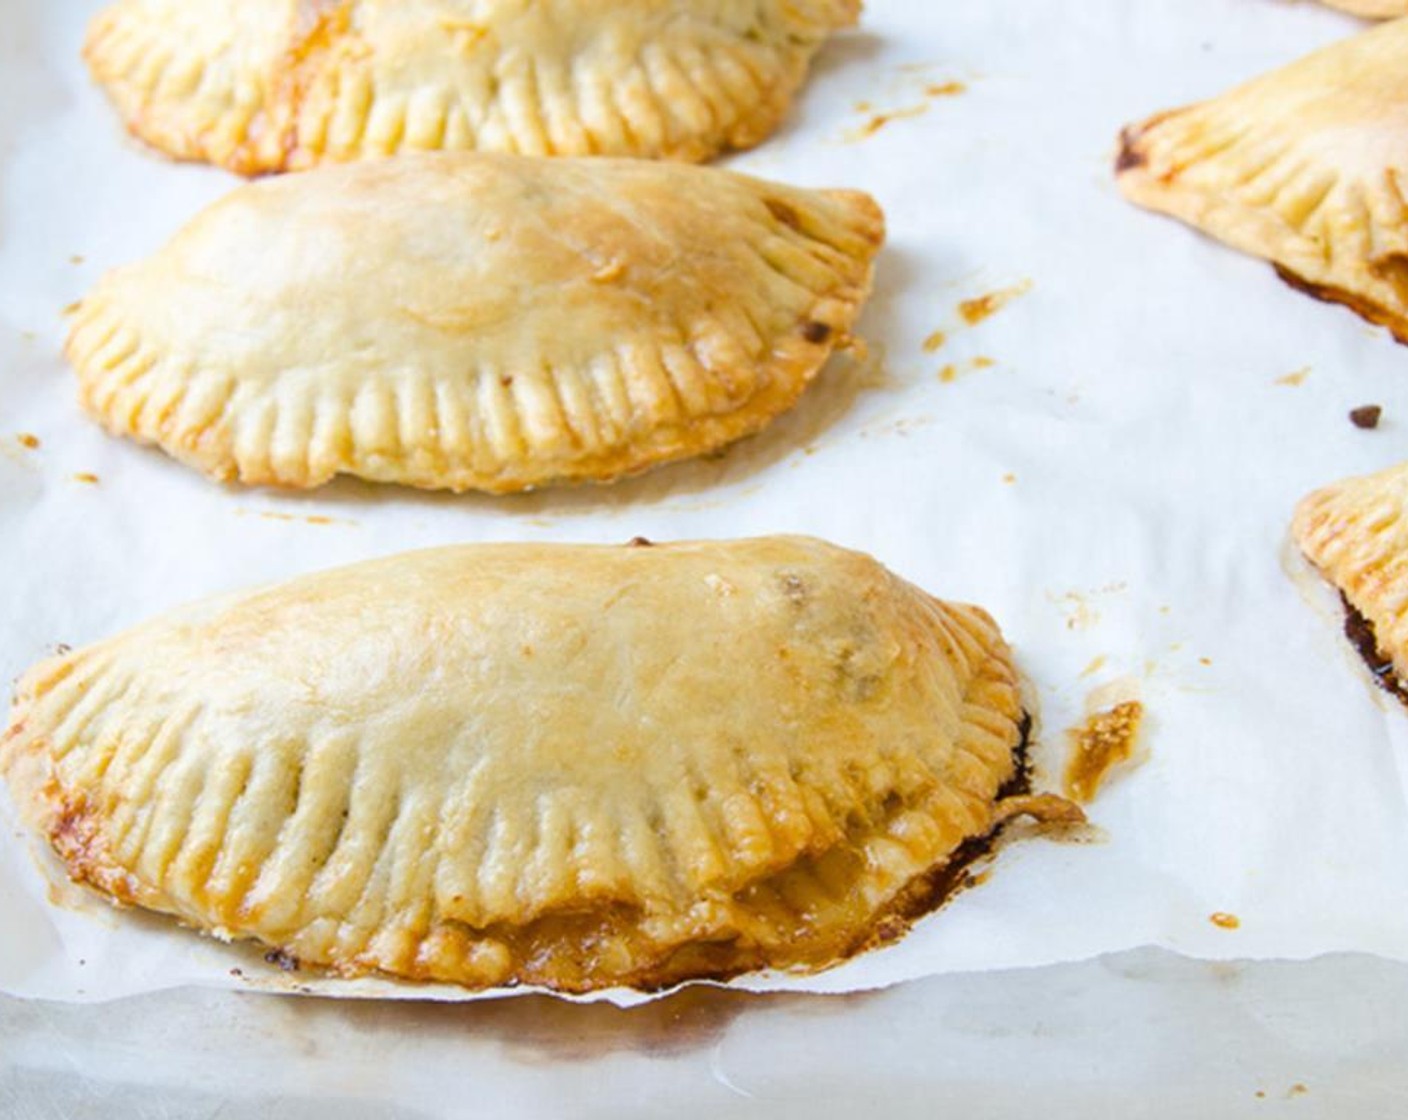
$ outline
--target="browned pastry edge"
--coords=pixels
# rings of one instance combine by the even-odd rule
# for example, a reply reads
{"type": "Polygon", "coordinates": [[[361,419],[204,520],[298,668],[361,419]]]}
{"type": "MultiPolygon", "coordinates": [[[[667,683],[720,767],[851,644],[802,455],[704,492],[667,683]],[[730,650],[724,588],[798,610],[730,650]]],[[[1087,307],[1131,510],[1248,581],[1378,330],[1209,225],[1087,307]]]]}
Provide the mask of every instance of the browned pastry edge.
{"type": "MultiPolygon", "coordinates": [[[[969,837],[942,863],[914,877],[874,919],[872,927],[833,959],[786,970],[798,976],[823,971],[868,951],[898,940],[923,918],[978,881],[968,868],[991,853],[1004,828],[1016,816],[1031,815],[1051,824],[1068,824],[1085,820],[1080,808],[1061,798],[1031,794],[1030,714],[1023,711],[1013,752],[1014,771],[995,794],[995,803],[1013,799],[1013,808],[998,815],[996,825],[983,835],[969,837]]],[[[48,791],[63,806],[51,827],[48,837],[72,881],[101,890],[116,906],[141,905],[140,888],[127,873],[115,870],[107,860],[93,857],[91,846],[99,843],[85,798],[61,794],[51,782],[48,791]]],[[[723,982],[770,966],[759,949],[748,955],[733,941],[716,943],[690,942],[649,969],[650,981],[619,985],[654,994],[691,982],[723,982]]],[[[342,974],[335,968],[304,962],[286,948],[251,937],[242,939],[264,951],[264,958],[284,971],[300,971],[311,977],[363,976],[386,979],[400,985],[421,986],[417,981],[370,968],[342,974]]],[[[598,985],[570,983],[532,985],[565,994],[583,994],[600,989],[598,985]]],[[[521,982],[510,980],[503,987],[519,987],[521,982]]]]}
{"type": "Polygon", "coordinates": [[[1322,302],[1341,304],[1375,325],[1381,326],[1389,330],[1398,343],[1408,345],[1408,322],[1390,310],[1361,296],[1337,287],[1319,284],[1305,279],[1279,263],[1271,262],[1279,278],[1293,288],[1322,302]]]}

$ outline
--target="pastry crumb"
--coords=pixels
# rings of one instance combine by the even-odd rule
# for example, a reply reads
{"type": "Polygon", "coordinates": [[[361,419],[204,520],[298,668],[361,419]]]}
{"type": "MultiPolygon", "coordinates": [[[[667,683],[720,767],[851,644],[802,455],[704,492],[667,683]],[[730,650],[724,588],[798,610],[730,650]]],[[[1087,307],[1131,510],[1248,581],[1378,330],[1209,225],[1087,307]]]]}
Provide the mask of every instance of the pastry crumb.
{"type": "Polygon", "coordinates": [[[966,92],[968,87],[965,83],[958,81],[950,81],[942,83],[935,83],[926,86],[924,91],[927,96],[934,97],[940,97],[955,96],[966,92]]]}
{"type": "Polygon", "coordinates": [[[15,437],[17,442],[24,448],[28,450],[38,450],[41,446],[41,440],[36,436],[27,432],[21,432],[15,437]]]}
{"type": "Polygon", "coordinates": [[[1311,367],[1307,366],[1274,379],[1274,384],[1279,386],[1296,387],[1302,385],[1311,373],[1311,367]]]}
{"type": "Polygon", "coordinates": [[[1112,708],[1091,714],[1081,727],[1066,732],[1073,746],[1064,777],[1064,788],[1067,795],[1078,802],[1087,803],[1096,796],[1109,771],[1132,756],[1144,713],[1142,702],[1131,700],[1116,705],[1112,708]]]}
{"type": "Polygon", "coordinates": [[[1377,428],[1382,415],[1382,407],[1378,405],[1364,405],[1353,409],[1348,413],[1350,421],[1358,428],[1368,430],[1377,428]]]}
{"type": "Polygon", "coordinates": [[[73,480],[80,483],[91,485],[97,485],[100,481],[99,476],[91,472],[77,472],[72,477],[73,480]]]}
{"type": "Polygon", "coordinates": [[[926,337],[923,343],[924,352],[931,353],[935,352],[943,346],[947,339],[946,333],[941,330],[936,330],[926,337]]]}
{"type": "Polygon", "coordinates": [[[1216,926],[1225,930],[1235,930],[1239,928],[1241,924],[1240,919],[1234,914],[1218,911],[1209,915],[1209,921],[1216,926]]]}

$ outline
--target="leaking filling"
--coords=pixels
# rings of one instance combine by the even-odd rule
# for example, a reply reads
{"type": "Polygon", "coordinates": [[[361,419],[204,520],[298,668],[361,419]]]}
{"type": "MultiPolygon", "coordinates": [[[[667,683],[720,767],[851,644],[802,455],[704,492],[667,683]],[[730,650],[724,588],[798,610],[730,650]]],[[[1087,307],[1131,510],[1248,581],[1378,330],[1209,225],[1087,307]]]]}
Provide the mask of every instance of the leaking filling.
{"type": "Polygon", "coordinates": [[[1401,702],[1408,706],[1408,689],[1397,673],[1392,659],[1380,646],[1372,623],[1341,593],[1341,599],[1345,613],[1344,633],[1359,653],[1379,687],[1393,695],[1401,702]]]}

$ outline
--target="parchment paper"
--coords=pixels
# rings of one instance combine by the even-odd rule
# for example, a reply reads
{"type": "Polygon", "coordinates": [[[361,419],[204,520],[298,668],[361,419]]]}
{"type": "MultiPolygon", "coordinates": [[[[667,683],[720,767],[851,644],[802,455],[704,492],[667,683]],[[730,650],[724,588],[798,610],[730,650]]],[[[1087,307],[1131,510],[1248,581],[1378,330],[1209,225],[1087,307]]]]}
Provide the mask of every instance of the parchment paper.
{"type": "MultiPolygon", "coordinates": [[[[1048,768],[1091,697],[1137,693],[1147,705],[1146,758],[1090,806],[1102,840],[1078,845],[1031,841],[1004,847],[994,873],[892,947],[813,978],[763,976],[735,983],[757,989],[858,990],[937,973],[1031,966],[1152,944],[1196,957],[1299,958],[1346,949],[1408,960],[1408,813],[1404,799],[1405,715],[1374,692],[1341,638],[1333,606],[1287,555],[1284,527],[1296,498],[1323,482],[1388,465],[1408,454],[1408,353],[1349,313],[1286,289],[1268,268],[1119,200],[1108,169],[1120,124],[1219,90],[1358,29],[1356,21],[1309,4],[1267,0],[990,0],[982,5],[870,0],[862,28],[828,47],[785,133],[733,166],[795,183],[870,189],[887,209],[891,233],[862,329],[872,360],[836,359],[796,412],[718,460],[672,467],[621,485],[500,499],[428,495],[343,482],[304,497],[218,487],[151,451],[109,438],[77,409],[60,313],[108,268],[154,250],[188,217],[237,183],[220,171],[168,164],[127,141],[76,58],[83,24],[99,3],[6,0],[0,52],[0,665],[9,680],[58,643],[83,644],[191,598],[418,546],[480,540],[615,541],[808,532],[868,551],[934,594],[982,603],[1002,622],[1036,691],[1048,768]],[[1385,406],[1379,431],[1356,430],[1345,413],[1366,402],[1385,406]],[[1211,923],[1213,912],[1237,915],[1235,931],[1211,923]]],[[[6,798],[0,798],[0,992],[89,1001],[184,984],[461,999],[463,992],[281,973],[257,955],[94,900],[37,866],[6,798]]]]}

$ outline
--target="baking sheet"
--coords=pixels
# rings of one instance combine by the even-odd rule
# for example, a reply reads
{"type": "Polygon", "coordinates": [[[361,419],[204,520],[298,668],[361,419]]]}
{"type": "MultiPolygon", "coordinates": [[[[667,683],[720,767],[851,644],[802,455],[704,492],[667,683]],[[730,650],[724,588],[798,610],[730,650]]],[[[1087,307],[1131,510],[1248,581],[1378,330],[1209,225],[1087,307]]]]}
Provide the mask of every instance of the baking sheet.
{"type": "MultiPolygon", "coordinates": [[[[164,164],[125,139],[75,58],[82,25],[98,3],[5,3],[6,33],[0,51],[0,491],[0,673],[11,679],[56,643],[83,644],[190,598],[413,547],[476,540],[610,541],[808,532],[868,551],[934,594],[983,603],[1001,620],[1038,695],[1046,759],[1099,689],[1137,692],[1147,705],[1146,760],[1092,805],[1100,843],[1008,845],[988,883],[961,896],[898,945],[817,977],[754,977],[751,987],[843,992],[939,973],[1040,965],[1149,944],[1204,958],[1302,957],[1348,949],[1408,960],[1408,814],[1403,793],[1404,719],[1373,692],[1346,651],[1331,613],[1306,601],[1312,581],[1288,576],[1284,526],[1295,500],[1314,485],[1401,459],[1408,406],[1403,350],[1344,310],[1315,303],[1281,285],[1268,268],[1120,202],[1107,169],[1122,123],[1219,89],[1358,29],[1355,21],[1312,5],[1266,0],[1090,0],[1063,5],[1004,0],[973,6],[870,0],[862,29],[832,43],[784,134],[733,166],[795,183],[868,188],[887,209],[891,233],[861,330],[876,358],[835,361],[794,414],[717,460],[672,467],[621,485],[498,499],[416,494],[344,481],[305,497],[218,487],[152,452],[110,439],[76,410],[59,313],[107,268],[156,249],[182,220],[235,184],[223,172],[164,164]],[[1379,431],[1356,430],[1345,413],[1366,402],[1385,406],[1379,431]],[[999,292],[986,319],[962,306],[999,292]],[[1237,915],[1235,931],[1211,923],[1213,912],[1237,915]]],[[[463,998],[463,993],[283,974],[250,951],[203,940],[48,882],[33,863],[7,805],[0,857],[0,991],[86,1001],[190,983],[463,998]]]]}

